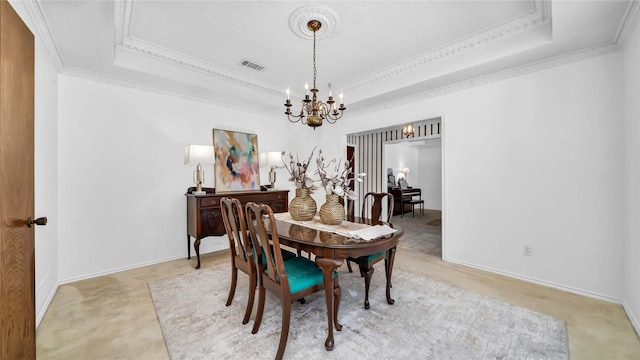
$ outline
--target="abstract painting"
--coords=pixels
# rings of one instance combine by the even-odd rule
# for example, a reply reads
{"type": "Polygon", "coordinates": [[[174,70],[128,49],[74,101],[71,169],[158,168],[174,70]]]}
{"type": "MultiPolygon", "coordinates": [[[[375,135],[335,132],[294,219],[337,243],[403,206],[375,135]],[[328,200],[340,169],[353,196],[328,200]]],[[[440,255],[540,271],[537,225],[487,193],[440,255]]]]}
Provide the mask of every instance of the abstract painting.
{"type": "Polygon", "coordinates": [[[213,140],[215,161],[214,166],[215,181],[216,193],[234,191],[260,190],[260,182],[258,142],[257,135],[248,133],[236,132],[227,130],[213,129],[213,140]]]}

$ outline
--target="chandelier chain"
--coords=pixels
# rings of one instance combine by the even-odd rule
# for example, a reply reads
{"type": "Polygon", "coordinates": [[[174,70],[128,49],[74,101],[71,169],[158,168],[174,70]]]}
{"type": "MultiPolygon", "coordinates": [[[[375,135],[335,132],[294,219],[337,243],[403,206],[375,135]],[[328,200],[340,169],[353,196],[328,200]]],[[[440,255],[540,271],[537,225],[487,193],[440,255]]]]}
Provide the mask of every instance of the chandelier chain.
{"type": "Polygon", "coordinates": [[[316,78],[317,74],[316,65],[316,31],[313,31],[313,88],[316,89],[317,89],[316,84],[316,78]]]}

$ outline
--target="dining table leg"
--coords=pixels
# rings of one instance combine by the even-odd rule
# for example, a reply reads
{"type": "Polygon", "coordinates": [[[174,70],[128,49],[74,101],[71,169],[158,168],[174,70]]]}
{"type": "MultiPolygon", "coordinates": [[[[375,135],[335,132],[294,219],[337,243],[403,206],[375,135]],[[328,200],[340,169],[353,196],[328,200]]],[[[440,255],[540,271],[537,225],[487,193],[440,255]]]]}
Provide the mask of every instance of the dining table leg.
{"type": "Polygon", "coordinates": [[[341,292],[339,288],[334,291],[333,281],[334,283],[333,275],[334,271],[343,263],[344,259],[336,259],[316,257],[315,261],[321,269],[323,273],[323,280],[325,291],[327,308],[328,330],[328,336],[325,342],[325,348],[330,351],[334,349],[334,344],[333,329],[334,325],[339,332],[342,328],[342,325],[337,322],[338,307],[340,303],[341,292]],[[335,317],[335,325],[334,322],[334,315],[335,317]],[[334,295],[336,299],[334,300],[334,295]]]}
{"type": "Polygon", "coordinates": [[[386,286],[386,295],[388,304],[394,304],[395,300],[391,298],[391,286],[392,286],[391,282],[393,266],[395,257],[396,247],[394,246],[387,251],[385,264],[386,286]]]}

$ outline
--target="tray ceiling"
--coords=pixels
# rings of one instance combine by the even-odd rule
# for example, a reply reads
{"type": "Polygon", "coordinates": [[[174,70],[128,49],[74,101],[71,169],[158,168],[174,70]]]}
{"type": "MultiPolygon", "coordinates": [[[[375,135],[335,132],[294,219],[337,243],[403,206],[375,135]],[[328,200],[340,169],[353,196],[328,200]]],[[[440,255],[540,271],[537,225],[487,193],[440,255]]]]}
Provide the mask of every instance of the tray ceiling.
{"type": "Polygon", "coordinates": [[[636,21],[637,3],[628,1],[555,1],[543,0],[489,1],[334,1],[315,3],[303,1],[72,1],[41,0],[21,2],[61,72],[95,79],[168,93],[246,110],[282,114],[286,88],[290,86],[294,100],[303,95],[305,81],[312,82],[312,39],[295,27],[307,22],[305,16],[326,20],[317,39],[317,84],[322,100],[327,96],[327,83],[344,92],[347,114],[364,112],[417,100],[504,76],[510,76],[582,57],[616,50],[636,21]],[[242,65],[243,59],[262,66],[261,72],[242,65]]]}

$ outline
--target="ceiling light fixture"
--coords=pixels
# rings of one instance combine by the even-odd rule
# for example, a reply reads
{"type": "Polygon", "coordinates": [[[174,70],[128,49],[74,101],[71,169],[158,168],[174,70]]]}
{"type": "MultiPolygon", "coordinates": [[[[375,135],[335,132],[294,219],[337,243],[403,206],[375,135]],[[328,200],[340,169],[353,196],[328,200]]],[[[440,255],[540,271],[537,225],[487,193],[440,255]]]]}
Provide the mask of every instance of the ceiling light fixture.
{"type": "Polygon", "coordinates": [[[413,124],[405,124],[402,128],[402,132],[405,137],[414,136],[414,128],[413,124]]]}
{"type": "Polygon", "coordinates": [[[287,99],[285,105],[285,113],[291,122],[299,122],[314,128],[321,126],[325,118],[329,123],[333,124],[342,117],[343,113],[346,108],[343,102],[343,96],[342,91],[339,96],[340,100],[339,107],[336,107],[336,103],[332,95],[331,83],[328,84],[328,99],[325,104],[317,99],[316,77],[317,73],[316,66],[316,33],[322,26],[321,22],[317,20],[310,20],[307,24],[308,28],[313,32],[313,88],[309,91],[309,85],[305,81],[305,87],[306,93],[305,97],[302,101],[299,115],[294,115],[291,111],[290,89],[287,87],[287,99]],[[309,92],[313,92],[310,99],[309,92]]]}

